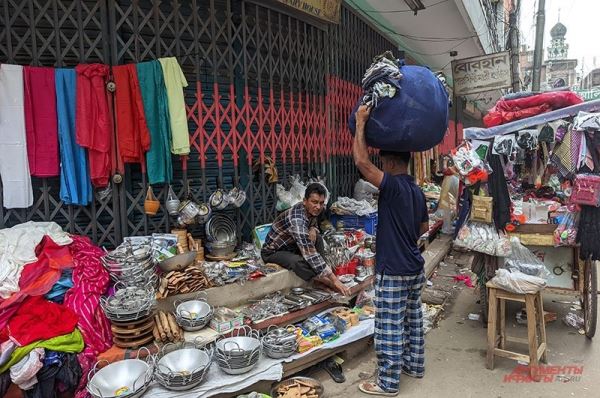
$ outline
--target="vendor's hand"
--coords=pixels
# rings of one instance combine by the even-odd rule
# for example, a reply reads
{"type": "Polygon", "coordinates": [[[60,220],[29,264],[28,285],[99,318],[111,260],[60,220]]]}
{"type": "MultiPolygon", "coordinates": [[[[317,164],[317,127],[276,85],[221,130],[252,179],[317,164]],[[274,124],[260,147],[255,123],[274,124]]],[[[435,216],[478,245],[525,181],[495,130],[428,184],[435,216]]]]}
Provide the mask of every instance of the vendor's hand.
{"type": "Polygon", "coordinates": [[[351,292],[350,288],[349,288],[345,285],[336,277],[335,279],[334,286],[335,284],[335,289],[339,291],[342,295],[346,296],[350,296],[351,292]]]}
{"type": "Polygon", "coordinates": [[[364,126],[370,117],[371,107],[367,105],[362,105],[357,109],[356,114],[356,121],[357,125],[361,125],[364,126]]]}
{"type": "Polygon", "coordinates": [[[309,238],[312,243],[316,243],[317,238],[318,234],[318,232],[317,228],[313,227],[309,229],[309,238]]]}

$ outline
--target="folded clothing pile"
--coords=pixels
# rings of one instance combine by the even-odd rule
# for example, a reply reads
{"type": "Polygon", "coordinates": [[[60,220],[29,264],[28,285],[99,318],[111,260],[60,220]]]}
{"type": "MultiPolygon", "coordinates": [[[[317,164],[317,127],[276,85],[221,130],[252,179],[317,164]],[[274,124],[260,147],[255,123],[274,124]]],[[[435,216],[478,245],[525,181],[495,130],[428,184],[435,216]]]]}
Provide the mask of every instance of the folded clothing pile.
{"type": "Polygon", "coordinates": [[[402,73],[400,72],[399,63],[389,50],[383,54],[376,56],[373,63],[366,72],[362,80],[362,87],[365,92],[362,99],[363,104],[376,108],[380,97],[386,97],[391,98],[395,96],[397,90],[401,89],[399,81],[402,77],[402,73]]]}

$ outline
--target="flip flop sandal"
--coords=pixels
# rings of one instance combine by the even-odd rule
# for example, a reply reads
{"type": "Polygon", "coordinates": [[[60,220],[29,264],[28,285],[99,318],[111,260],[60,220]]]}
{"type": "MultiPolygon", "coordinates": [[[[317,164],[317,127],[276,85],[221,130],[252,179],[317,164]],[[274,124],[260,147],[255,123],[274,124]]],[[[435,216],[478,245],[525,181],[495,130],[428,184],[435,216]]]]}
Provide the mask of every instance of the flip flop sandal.
{"type": "Polygon", "coordinates": [[[404,369],[402,369],[401,373],[409,377],[419,379],[423,378],[424,376],[423,374],[419,375],[414,373],[412,373],[404,369]]]}
{"type": "Polygon", "coordinates": [[[364,393],[369,395],[380,396],[384,396],[393,397],[397,396],[400,392],[386,392],[379,387],[378,385],[373,382],[363,382],[359,384],[359,390],[364,393]]]}
{"type": "Polygon", "coordinates": [[[343,383],[347,380],[340,365],[336,363],[333,359],[329,359],[322,362],[321,367],[323,369],[327,372],[336,383],[343,383]]]}

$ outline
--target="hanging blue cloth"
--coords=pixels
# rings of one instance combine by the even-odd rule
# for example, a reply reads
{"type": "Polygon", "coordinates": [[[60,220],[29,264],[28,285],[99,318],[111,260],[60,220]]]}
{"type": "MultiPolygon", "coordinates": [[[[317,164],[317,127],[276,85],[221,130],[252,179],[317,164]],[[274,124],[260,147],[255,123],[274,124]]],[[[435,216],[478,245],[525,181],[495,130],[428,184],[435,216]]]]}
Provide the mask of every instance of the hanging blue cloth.
{"type": "Polygon", "coordinates": [[[160,62],[155,60],[136,64],[147,124],[151,137],[151,145],[146,154],[146,158],[148,178],[150,184],[162,183],[168,183],[172,182],[173,172],[171,157],[171,130],[170,126],[167,93],[162,70],[160,62]]]}
{"type": "Polygon", "coordinates": [[[61,181],[60,194],[61,200],[66,204],[87,206],[92,200],[92,189],[86,152],[87,151],[76,143],[75,132],[76,92],[76,73],[74,69],[55,69],[55,76],[58,125],[58,130],[60,146],[61,166],[60,183],[61,181]]]}

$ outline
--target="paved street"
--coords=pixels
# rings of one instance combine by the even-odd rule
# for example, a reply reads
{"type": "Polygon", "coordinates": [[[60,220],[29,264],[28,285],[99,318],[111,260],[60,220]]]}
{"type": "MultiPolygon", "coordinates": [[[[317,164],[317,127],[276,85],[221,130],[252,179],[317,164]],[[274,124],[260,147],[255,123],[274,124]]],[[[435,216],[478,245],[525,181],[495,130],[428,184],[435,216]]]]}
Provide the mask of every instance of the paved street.
{"type": "MultiPolygon", "coordinates": [[[[562,319],[569,309],[569,305],[553,303],[552,299],[562,301],[571,300],[571,297],[560,297],[546,296],[544,304],[546,311],[558,312],[558,320],[547,325],[549,348],[549,365],[572,366],[583,366],[583,374],[580,381],[543,383],[532,383],[520,384],[503,382],[504,377],[512,372],[516,363],[507,359],[497,358],[495,370],[491,371],[485,368],[486,342],[486,329],[482,328],[480,322],[467,320],[468,313],[477,313],[479,309],[472,289],[464,288],[454,302],[447,306],[444,319],[440,322],[439,327],[431,331],[426,337],[426,377],[421,380],[415,380],[405,377],[401,381],[401,397],[421,397],[425,395],[435,397],[456,398],[483,397],[505,398],[512,397],[544,398],[585,397],[598,397],[597,382],[600,371],[600,341],[591,342],[563,323],[562,319]]],[[[326,373],[318,373],[318,378],[324,381],[327,397],[366,397],[356,389],[360,380],[359,373],[366,371],[372,372],[375,368],[375,357],[371,350],[343,364],[348,381],[343,384],[335,384],[326,373]]],[[[516,333],[520,337],[526,335],[526,328],[513,322],[518,306],[510,306],[507,310],[509,317],[507,323],[507,333],[516,333]]]]}

